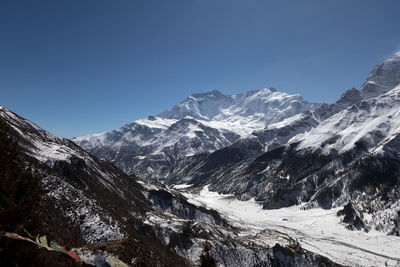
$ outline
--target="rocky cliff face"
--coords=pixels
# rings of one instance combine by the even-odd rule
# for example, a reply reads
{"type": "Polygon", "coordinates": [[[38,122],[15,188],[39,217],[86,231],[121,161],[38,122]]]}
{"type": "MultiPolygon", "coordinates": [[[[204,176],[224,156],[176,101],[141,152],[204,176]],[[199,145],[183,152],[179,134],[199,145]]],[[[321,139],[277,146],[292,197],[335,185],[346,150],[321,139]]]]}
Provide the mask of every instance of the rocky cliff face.
{"type": "Polygon", "coordinates": [[[397,52],[396,54],[377,65],[366,80],[362,86],[360,90],[361,94],[363,98],[370,98],[375,97],[387,92],[398,85],[400,82],[400,52],[397,52]]]}

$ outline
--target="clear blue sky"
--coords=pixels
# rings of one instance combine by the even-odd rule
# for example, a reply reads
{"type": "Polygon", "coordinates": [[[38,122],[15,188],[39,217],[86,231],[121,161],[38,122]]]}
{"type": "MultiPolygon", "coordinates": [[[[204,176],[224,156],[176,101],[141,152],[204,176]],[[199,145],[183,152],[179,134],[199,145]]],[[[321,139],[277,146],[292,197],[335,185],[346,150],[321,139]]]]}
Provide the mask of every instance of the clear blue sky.
{"type": "Polygon", "coordinates": [[[376,64],[400,49],[400,1],[336,0],[267,1],[245,0],[120,0],[116,1],[84,0],[59,0],[39,1],[1,0],[0,8],[0,104],[29,119],[45,129],[65,138],[114,129],[140,118],[156,114],[178,103],[190,94],[216,89],[226,94],[234,94],[253,89],[272,87],[290,93],[299,93],[309,101],[334,102],[345,90],[354,86],[358,88],[376,64]]]}

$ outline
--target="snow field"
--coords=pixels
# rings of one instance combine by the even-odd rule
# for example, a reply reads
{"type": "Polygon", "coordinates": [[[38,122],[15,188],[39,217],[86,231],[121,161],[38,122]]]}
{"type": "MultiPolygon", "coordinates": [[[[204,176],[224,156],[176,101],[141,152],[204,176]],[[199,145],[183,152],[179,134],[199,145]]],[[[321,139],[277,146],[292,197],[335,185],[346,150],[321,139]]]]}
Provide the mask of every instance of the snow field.
{"type": "MultiPolygon", "coordinates": [[[[270,210],[264,210],[261,205],[252,199],[248,201],[240,201],[231,195],[222,195],[208,190],[206,185],[199,194],[183,193],[192,204],[204,206],[218,211],[234,226],[240,228],[243,236],[251,236],[255,239],[265,236],[263,232],[271,230],[278,231],[281,235],[275,236],[276,240],[268,240],[269,244],[282,243],[285,239],[285,235],[299,242],[302,247],[308,250],[327,257],[336,262],[348,266],[400,266],[400,237],[384,235],[380,232],[374,231],[367,233],[360,231],[351,231],[345,228],[340,222],[340,218],[336,216],[339,208],[327,210],[319,208],[304,210],[299,206],[270,210]]],[[[275,235],[268,235],[269,239],[275,235]]]]}

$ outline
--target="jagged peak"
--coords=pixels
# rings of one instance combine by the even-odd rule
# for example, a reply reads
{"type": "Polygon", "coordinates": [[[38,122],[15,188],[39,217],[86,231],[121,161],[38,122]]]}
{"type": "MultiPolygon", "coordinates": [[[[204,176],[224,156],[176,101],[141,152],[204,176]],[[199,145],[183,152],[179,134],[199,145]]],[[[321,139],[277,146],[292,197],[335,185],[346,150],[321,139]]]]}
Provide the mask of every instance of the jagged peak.
{"type": "Polygon", "coordinates": [[[203,93],[198,93],[192,94],[187,98],[193,99],[193,98],[197,100],[205,98],[214,98],[224,96],[221,92],[216,89],[203,93]]]}
{"type": "MultiPolygon", "coordinates": [[[[158,114],[159,117],[171,119],[181,119],[187,116],[206,121],[215,120],[221,121],[236,116],[247,117],[252,115],[265,113],[266,115],[270,113],[279,106],[279,107],[295,105],[302,111],[310,109],[315,109],[317,106],[304,100],[299,94],[289,94],[279,91],[272,87],[257,90],[253,90],[243,93],[235,95],[223,95],[219,90],[214,90],[198,94],[193,94],[169,110],[164,111],[158,114]],[[297,100],[296,104],[293,100],[297,100]]],[[[296,107],[290,107],[291,112],[297,113],[296,107]]]]}
{"type": "Polygon", "coordinates": [[[353,87],[353,88],[346,91],[342,94],[340,98],[336,103],[339,104],[354,104],[360,101],[361,100],[360,91],[353,87]]]}
{"type": "Polygon", "coordinates": [[[272,87],[268,88],[265,88],[253,90],[250,90],[246,92],[241,94],[235,95],[233,97],[242,96],[249,97],[247,96],[258,95],[268,95],[277,92],[284,94],[286,93],[282,92],[281,92],[276,89],[272,87]]]}
{"type": "Polygon", "coordinates": [[[384,60],[375,67],[361,87],[360,91],[363,98],[372,98],[387,92],[397,86],[400,82],[400,50],[393,55],[393,56],[389,58],[384,60]]]}
{"type": "Polygon", "coordinates": [[[395,52],[392,58],[400,58],[400,49],[399,51],[395,52]]]}
{"type": "MultiPolygon", "coordinates": [[[[267,87],[269,88],[263,88],[259,90],[255,90],[261,92],[265,92],[270,93],[279,92],[276,88],[272,87],[267,87]]],[[[282,91],[281,93],[283,93],[282,91]]]]}

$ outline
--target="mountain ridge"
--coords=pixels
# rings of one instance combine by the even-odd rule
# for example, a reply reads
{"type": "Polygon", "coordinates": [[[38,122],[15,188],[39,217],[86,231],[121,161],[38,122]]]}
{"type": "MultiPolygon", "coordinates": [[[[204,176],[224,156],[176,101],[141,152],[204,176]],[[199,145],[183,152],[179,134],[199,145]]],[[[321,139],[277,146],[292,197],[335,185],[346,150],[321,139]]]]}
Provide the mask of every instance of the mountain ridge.
{"type": "Polygon", "coordinates": [[[265,89],[249,91],[242,94],[227,96],[215,90],[204,93],[191,95],[170,110],[162,112],[157,116],[150,116],[146,119],[141,119],[110,132],[73,138],[73,141],[92,153],[112,161],[129,173],[133,173],[133,169],[141,169],[136,174],[141,177],[149,175],[155,178],[161,178],[171,172],[174,162],[178,159],[212,152],[232,144],[236,141],[249,135],[256,130],[262,128],[271,123],[275,123],[292,116],[319,107],[319,104],[311,103],[304,100],[298,95],[291,95],[277,91],[276,89],[267,88],[265,89]],[[153,173],[151,165],[157,160],[166,171],[153,173]],[[147,158],[148,166],[141,166],[144,158],[147,158]]]}

